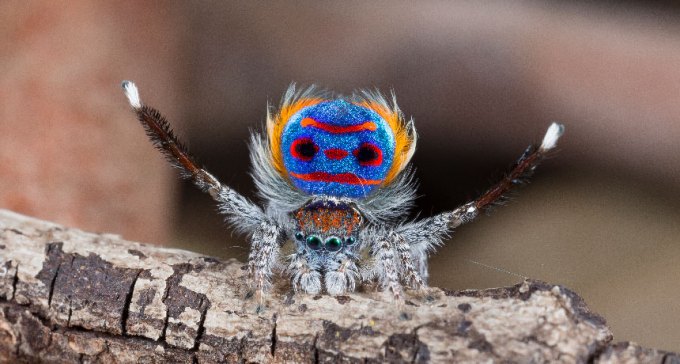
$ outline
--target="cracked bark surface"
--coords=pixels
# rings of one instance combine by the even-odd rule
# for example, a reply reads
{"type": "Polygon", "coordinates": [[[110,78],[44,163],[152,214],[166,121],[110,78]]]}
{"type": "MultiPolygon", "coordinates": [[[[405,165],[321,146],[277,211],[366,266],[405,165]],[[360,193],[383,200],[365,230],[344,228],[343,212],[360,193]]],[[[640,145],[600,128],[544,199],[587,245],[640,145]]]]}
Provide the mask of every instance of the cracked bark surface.
{"type": "Polygon", "coordinates": [[[185,251],[161,248],[123,240],[115,235],[88,233],[0,210],[0,362],[109,362],[164,362],[214,363],[223,362],[290,363],[361,362],[471,362],[490,361],[527,362],[647,362],[670,363],[680,362],[679,355],[640,347],[630,343],[611,343],[612,336],[603,319],[589,310],[581,298],[566,288],[535,281],[525,281],[513,287],[452,292],[433,287],[421,292],[407,292],[405,301],[398,305],[387,295],[369,287],[356,294],[336,297],[293,294],[285,279],[277,279],[278,284],[262,305],[254,301],[246,284],[245,265],[233,260],[223,261],[185,251]]]}

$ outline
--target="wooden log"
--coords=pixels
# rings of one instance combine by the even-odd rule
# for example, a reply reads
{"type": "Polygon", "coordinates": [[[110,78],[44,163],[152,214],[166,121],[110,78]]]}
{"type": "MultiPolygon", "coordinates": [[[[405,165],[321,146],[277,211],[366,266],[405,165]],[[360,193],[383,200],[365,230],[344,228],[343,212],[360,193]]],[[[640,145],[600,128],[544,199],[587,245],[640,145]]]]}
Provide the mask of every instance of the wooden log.
{"type": "Polygon", "coordinates": [[[0,209],[0,362],[99,362],[104,363],[167,362],[211,363],[228,362],[280,363],[363,362],[474,362],[506,360],[512,362],[589,362],[601,359],[605,362],[663,361],[680,360],[677,355],[639,347],[628,343],[611,344],[612,336],[603,319],[590,311],[580,297],[564,287],[528,280],[511,287],[484,290],[454,291],[431,288],[418,292],[407,292],[404,302],[394,302],[391,295],[379,292],[372,286],[364,286],[359,293],[343,296],[293,294],[286,278],[278,277],[274,291],[261,302],[255,300],[248,286],[244,265],[234,260],[225,261],[180,250],[162,248],[123,240],[116,235],[87,233],[0,209]]]}

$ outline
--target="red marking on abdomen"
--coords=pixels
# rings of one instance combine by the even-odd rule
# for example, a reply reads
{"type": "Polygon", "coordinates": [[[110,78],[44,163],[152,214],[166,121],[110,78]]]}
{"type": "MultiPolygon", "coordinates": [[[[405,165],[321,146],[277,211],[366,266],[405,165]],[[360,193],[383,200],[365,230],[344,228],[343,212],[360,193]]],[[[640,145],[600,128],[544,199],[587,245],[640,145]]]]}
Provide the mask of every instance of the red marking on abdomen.
{"type": "Polygon", "coordinates": [[[344,150],[335,148],[330,148],[332,149],[328,149],[324,150],[324,154],[325,154],[327,158],[334,160],[340,160],[344,158],[348,155],[348,152],[344,150]]]}
{"type": "Polygon", "coordinates": [[[344,126],[333,125],[315,120],[311,118],[307,117],[301,121],[301,126],[306,127],[310,126],[332,133],[337,134],[344,133],[357,132],[365,130],[374,131],[377,129],[377,125],[371,121],[367,121],[361,124],[356,125],[344,126]]]}
{"type": "Polygon", "coordinates": [[[370,180],[359,177],[352,173],[346,173],[332,174],[325,172],[314,172],[305,174],[301,174],[290,172],[291,176],[300,179],[307,181],[314,182],[336,182],[345,184],[360,185],[377,185],[383,182],[381,180],[370,180]]]}

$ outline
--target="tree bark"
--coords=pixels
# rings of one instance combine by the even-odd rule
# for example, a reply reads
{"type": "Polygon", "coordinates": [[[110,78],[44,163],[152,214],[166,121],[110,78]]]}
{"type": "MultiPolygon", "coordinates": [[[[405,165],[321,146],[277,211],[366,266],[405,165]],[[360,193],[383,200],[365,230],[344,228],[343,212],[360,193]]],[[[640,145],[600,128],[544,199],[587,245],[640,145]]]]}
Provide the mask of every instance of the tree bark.
{"type": "Polygon", "coordinates": [[[116,235],[88,233],[0,210],[0,362],[191,362],[195,363],[238,362],[276,363],[283,362],[479,362],[484,361],[539,362],[634,362],[638,361],[669,362],[680,359],[677,355],[625,343],[611,344],[612,336],[601,317],[589,311],[582,299],[564,287],[528,280],[512,287],[482,290],[453,291],[431,288],[418,292],[407,291],[404,302],[394,302],[390,295],[367,286],[358,293],[340,296],[294,294],[285,278],[279,276],[274,290],[260,303],[248,288],[245,266],[234,260],[225,261],[185,251],[161,248],[123,240],[116,235]]]}

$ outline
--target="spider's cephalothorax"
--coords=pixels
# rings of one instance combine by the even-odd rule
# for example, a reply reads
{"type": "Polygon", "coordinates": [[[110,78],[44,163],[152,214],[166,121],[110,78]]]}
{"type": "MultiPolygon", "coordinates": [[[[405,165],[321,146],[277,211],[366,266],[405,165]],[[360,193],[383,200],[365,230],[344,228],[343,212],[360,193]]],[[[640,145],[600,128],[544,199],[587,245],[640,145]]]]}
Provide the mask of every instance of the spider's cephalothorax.
{"type": "Polygon", "coordinates": [[[335,294],[343,293],[349,288],[354,289],[359,274],[357,264],[359,249],[359,235],[363,219],[355,204],[335,199],[323,198],[312,200],[290,214],[294,221],[295,252],[290,258],[289,268],[292,274],[293,281],[296,290],[301,289],[310,293],[318,293],[321,289],[323,275],[326,291],[335,294]]]}
{"type": "Polygon", "coordinates": [[[562,125],[552,123],[540,146],[530,146],[504,178],[477,199],[448,212],[412,222],[404,222],[415,195],[413,180],[408,165],[416,146],[416,132],[412,121],[405,120],[394,99],[390,102],[377,92],[358,92],[349,97],[336,97],[312,87],[299,92],[291,85],[277,111],[268,113],[266,137],[254,132],[251,139],[251,157],[254,179],[265,205],[262,209],[223,184],[194,162],[158,111],[142,104],[136,86],[126,80],[123,85],[126,95],[152,142],[184,176],[208,193],[218,202],[220,210],[237,228],[249,234],[251,243],[248,267],[253,286],[260,297],[270,288],[273,271],[284,263],[284,272],[290,276],[295,290],[313,294],[324,292],[335,295],[353,291],[361,280],[373,280],[399,298],[404,285],[413,288],[423,287],[427,277],[427,256],[456,227],[473,219],[500,199],[511,189],[525,180],[548,151],[552,149],[563,132],[562,125]],[[294,252],[285,258],[279,257],[280,247],[289,241],[293,243],[294,252]]]}
{"type": "Polygon", "coordinates": [[[363,217],[353,204],[329,199],[312,200],[299,209],[292,212],[291,215],[295,221],[296,230],[295,235],[296,240],[302,242],[303,249],[318,250],[324,252],[335,252],[347,250],[351,250],[355,245],[363,217]]]}

